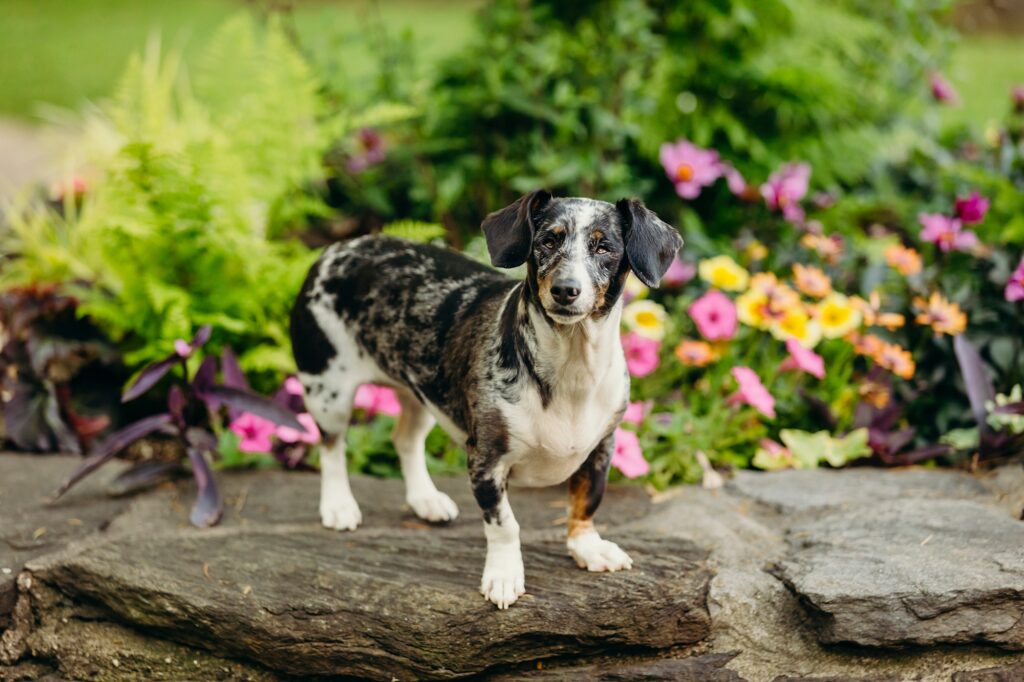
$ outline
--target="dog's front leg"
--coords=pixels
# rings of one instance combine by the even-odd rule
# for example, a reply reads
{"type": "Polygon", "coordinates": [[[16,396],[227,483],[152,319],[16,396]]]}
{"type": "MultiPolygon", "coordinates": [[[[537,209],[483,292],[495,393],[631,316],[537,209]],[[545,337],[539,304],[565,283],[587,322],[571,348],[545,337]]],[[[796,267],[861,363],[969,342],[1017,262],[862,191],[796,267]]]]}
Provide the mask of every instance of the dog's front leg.
{"type": "Polygon", "coordinates": [[[506,609],[525,592],[525,578],[519,538],[519,525],[514,516],[507,497],[507,469],[502,462],[479,456],[472,458],[485,463],[471,468],[471,479],[474,495],[483,512],[485,534],[487,541],[487,552],[480,590],[484,597],[502,609],[506,609]]]}
{"type": "Polygon", "coordinates": [[[605,489],[607,476],[615,446],[613,433],[604,438],[569,480],[570,503],[569,508],[567,549],[580,567],[594,572],[628,569],[632,568],[632,559],[616,544],[601,538],[594,525],[592,518],[601,502],[605,489]]]}

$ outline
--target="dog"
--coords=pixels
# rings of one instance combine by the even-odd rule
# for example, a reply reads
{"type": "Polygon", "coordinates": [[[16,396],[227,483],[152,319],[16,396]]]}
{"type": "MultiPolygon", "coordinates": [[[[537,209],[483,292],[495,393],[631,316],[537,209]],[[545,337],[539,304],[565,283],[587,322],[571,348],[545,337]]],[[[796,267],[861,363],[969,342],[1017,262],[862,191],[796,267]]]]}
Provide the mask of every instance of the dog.
{"type": "Polygon", "coordinates": [[[357,387],[367,382],[393,386],[402,409],[392,434],[405,483],[407,505],[421,518],[434,523],[455,520],[457,505],[430,480],[425,461],[425,438],[437,421],[466,452],[473,495],[482,511],[487,547],[480,592],[500,609],[509,608],[525,591],[518,525],[508,500],[508,485],[539,487],[569,482],[568,552],[580,567],[594,572],[631,569],[633,560],[614,543],[600,537],[592,519],[602,499],[614,447],[614,434],[629,401],[629,377],[619,337],[624,285],[631,270],[646,285],[656,287],[683,243],[679,233],[634,198],[611,203],[583,198],[557,198],[539,189],[488,215],[481,224],[492,264],[500,269],[526,265],[526,280],[519,281],[450,250],[384,236],[366,236],[327,247],[308,274],[292,312],[289,333],[308,408],[322,432],[320,517],[325,527],[353,531],[363,520],[346,472],[346,432],[357,387]]]}

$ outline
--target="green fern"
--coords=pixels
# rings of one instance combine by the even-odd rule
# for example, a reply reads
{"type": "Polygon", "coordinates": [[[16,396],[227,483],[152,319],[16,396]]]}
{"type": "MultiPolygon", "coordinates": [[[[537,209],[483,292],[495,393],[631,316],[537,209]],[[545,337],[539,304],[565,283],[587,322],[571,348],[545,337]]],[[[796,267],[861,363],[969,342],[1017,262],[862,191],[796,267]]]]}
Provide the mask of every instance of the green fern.
{"type": "Polygon", "coordinates": [[[383,228],[382,232],[388,235],[425,243],[444,238],[447,233],[443,226],[435,223],[430,223],[411,220],[404,220],[390,223],[383,228]]]}

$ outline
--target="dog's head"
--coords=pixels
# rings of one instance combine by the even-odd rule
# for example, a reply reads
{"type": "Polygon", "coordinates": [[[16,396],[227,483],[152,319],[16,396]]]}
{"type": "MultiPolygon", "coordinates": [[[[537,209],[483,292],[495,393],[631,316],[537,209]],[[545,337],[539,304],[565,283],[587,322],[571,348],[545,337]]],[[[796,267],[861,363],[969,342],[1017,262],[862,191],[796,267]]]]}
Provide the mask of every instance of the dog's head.
{"type": "Polygon", "coordinates": [[[589,317],[606,313],[620,297],[626,276],[631,269],[648,286],[657,286],[683,242],[678,232],[635,199],[622,199],[615,204],[584,198],[554,198],[546,190],[537,190],[522,197],[512,204],[487,216],[482,225],[492,263],[497,267],[509,268],[528,263],[528,285],[550,317],[560,324],[572,324],[589,317]]]}

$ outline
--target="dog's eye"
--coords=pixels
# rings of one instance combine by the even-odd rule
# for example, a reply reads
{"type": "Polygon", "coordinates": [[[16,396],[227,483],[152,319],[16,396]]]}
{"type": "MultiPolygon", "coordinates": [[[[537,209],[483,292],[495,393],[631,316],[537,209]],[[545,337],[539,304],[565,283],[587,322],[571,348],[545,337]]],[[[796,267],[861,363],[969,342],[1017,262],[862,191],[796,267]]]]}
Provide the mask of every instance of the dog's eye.
{"type": "Polygon", "coordinates": [[[555,248],[557,245],[557,240],[553,235],[549,235],[544,237],[541,241],[541,246],[548,250],[555,248]]]}
{"type": "Polygon", "coordinates": [[[594,253],[601,255],[609,253],[608,245],[602,242],[597,244],[594,249],[594,253]]]}

